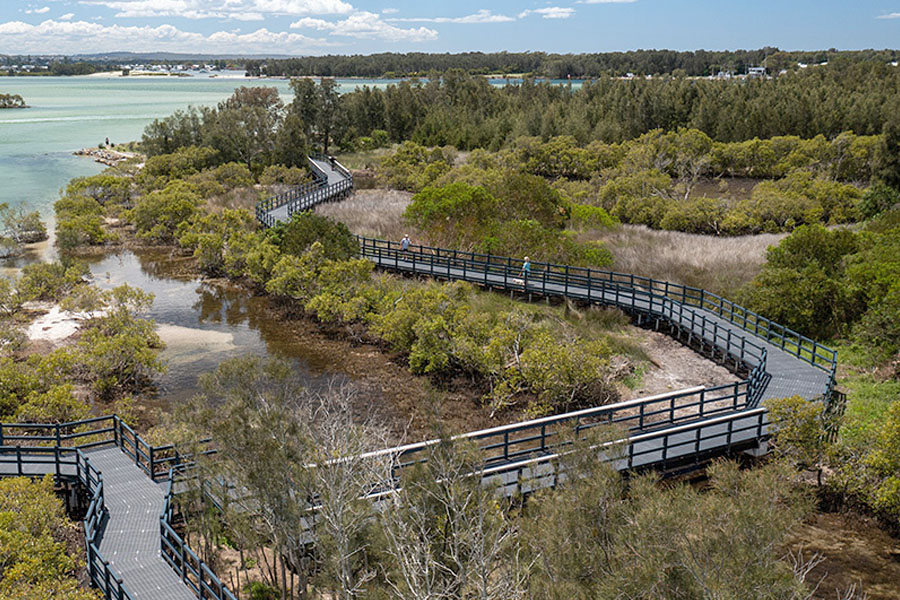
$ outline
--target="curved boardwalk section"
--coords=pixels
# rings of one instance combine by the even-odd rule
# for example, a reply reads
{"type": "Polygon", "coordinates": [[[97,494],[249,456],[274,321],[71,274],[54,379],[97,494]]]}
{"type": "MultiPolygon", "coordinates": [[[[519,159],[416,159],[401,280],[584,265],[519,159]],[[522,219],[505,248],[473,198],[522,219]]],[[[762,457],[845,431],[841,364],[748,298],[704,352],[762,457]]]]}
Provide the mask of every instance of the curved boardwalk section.
{"type": "MultiPolygon", "coordinates": [[[[521,279],[522,261],[517,259],[423,246],[410,246],[405,252],[397,242],[359,237],[361,254],[384,269],[452,280],[462,280],[486,287],[530,296],[559,297],[622,308],[643,323],[667,330],[675,337],[711,356],[729,362],[735,372],[750,374],[754,406],[765,399],[799,395],[810,400],[818,398],[831,399],[837,354],[831,349],[705,290],[627,274],[532,261],[530,274],[521,279]]],[[[353,179],[349,171],[331,157],[317,155],[309,159],[317,181],[308,186],[262,202],[257,208],[257,217],[266,227],[291,218],[292,214],[311,209],[322,202],[339,200],[352,191],[353,179]]]]}
{"type": "Polygon", "coordinates": [[[38,477],[49,474],[69,489],[73,500],[85,495],[89,505],[73,507],[83,510],[87,566],[92,584],[107,598],[117,600],[191,600],[196,597],[220,600],[236,600],[234,596],[186,544],[173,526],[171,475],[185,461],[172,446],[150,446],[116,415],[57,425],[0,424],[0,476],[38,477]]]}
{"type": "MultiPolygon", "coordinates": [[[[835,352],[729,301],[699,289],[620,273],[533,262],[529,275],[519,279],[523,264],[516,259],[421,246],[403,249],[395,242],[359,237],[361,255],[387,270],[450,280],[463,280],[487,288],[528,297],[559,297],[587,303],[614,306],[626,311],[640,324],[660,329],[746,378],[738,383],[707,388],[700,387],[462,434],[482,452],[481,477],[508,495],[555,485],[564,475],[556,459],[568,450],[566,441],[598,425],[613,424],[622,429],[623,437],[596,450],[619,470],[656,468],[667,472],[693,468],[711,458],[743,451],[764,452],[769,420],[761,400],[796,395],[812,400],[822,398],[829,409],[834,393],[835,352]]],[[[236,598],[187,545],[175,527],[174,476],[190,463],[171,446],[150,446],[115,415],[60,425],[0,424],[0,476],[54,476],[58,484],[68,487],[75,505],[80,497],[88,500],[75,508],[84,514],[85,545],[91,582],[108,598],[118,600],[186,600],[194,597],[225,600],[236,598]]],[[[353,176],[331,157],[319,155],[309,159],[316,180],[258,204],[257,217],[266,228],[326,201],[337,201],[353,191],[353,176]]],[[[438,439],[371,453],[391,456],[396,477],[406,467],[427,459],[427,451],[438,439]]],[[[391,492],[397,478],[371,497],[391,492]]]]}

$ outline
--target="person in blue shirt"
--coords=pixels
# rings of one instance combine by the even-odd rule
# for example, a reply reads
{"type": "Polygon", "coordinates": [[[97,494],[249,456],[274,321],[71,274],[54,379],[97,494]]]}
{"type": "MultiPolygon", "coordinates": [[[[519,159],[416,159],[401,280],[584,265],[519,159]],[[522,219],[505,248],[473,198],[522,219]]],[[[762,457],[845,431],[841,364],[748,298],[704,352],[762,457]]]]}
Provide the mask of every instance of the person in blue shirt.
{"type": "Polygon", "coordinates": [[[408,234],[406,234],[402,239],[400,244],[401,246],[401,251],[409,251],[410,239],[408,234]]]}
{"type": "Polygon", "coordinates": [[[521,277],[524,278],[530,275],[531,269],[530,260],[528,256],[524,256],[524,261],[522,267],[521,277]]]}

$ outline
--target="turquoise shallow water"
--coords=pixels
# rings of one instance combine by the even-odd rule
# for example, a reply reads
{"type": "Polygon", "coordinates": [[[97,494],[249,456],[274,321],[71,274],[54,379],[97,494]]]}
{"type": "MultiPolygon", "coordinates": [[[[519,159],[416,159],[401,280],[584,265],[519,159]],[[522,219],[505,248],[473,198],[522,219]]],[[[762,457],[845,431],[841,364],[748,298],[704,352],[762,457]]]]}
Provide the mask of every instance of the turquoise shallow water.
{"type": "MultiPolygon", "coordinates": [[[[0,201],[39,210],[47,218],[51,216],[52,206],[60,190],[71,178],[100,172],[103,167],[87,158],[73,156],[72,152],[83,147],[96,145],[107,137],[115,143],[139,139],[144,127],[155,118],[163,117],[189,105],[212,105],[227,97],[237,86],[261,83],[236,79],[183,78],[147,79],[78,77],[74,78],[44,77],[40,78],[0,78],[0,92],[20,94],[32,108],[0,111],[0,201]]],[[[290,91],[286,81],[266,81],[264,85],[275,86],[284,93],[290,91]]]]}
{"type": "MultiPolygon", "coordinates": [[[[39,210],[52,226],[52,206],[60,190],[71,178],[99,173],[103,167],[87,158],[73,156],[71,152],[84,147],[97,145],[107,137],[115,143],[137,140],[148,123],[191,105],[213,105],[227,97],[240,85],[278,87],[285,100],[290,100],[290,86],[286,80],[259,80],[236,77],[151,77],[147,78],[93,77],[0,77],[0,93],[20,94],[31,108],[0,110],[0,201],[39,210]]],[[[345,92],[364,85],[382,88],[399,80],[338,79],[339,91],[345,92]]],[[[491,79],[492,85],[505,85],[519,80],[491,79]]],[[[581,82],[573,82],[573,87],[579,87],[581,82]]]]}
{"type": "MultiPolygon", "coordinates": [[[[137,140],[148,123],[191,105],[214,105],[230,95],[237,86],[248,85],[277,87],[287,101],[291,98],[288,81],[198,77],[182,78],[56,77],[12,78],[2,77],[0,81],[0,93],[20,94],[31,108],[0,110],[0,201],[39,210],[48,221],[52,216],[52,206],[60,190],[71,178],[99,173],[104,167],[87,158],[73,156],[72,152],[83,147],[97,145],[108,137],[113,143],[137,140]]],[[[348,91],[362,85],[385,87],[391,80],[339,80],[340,91],[348,91]]]]}

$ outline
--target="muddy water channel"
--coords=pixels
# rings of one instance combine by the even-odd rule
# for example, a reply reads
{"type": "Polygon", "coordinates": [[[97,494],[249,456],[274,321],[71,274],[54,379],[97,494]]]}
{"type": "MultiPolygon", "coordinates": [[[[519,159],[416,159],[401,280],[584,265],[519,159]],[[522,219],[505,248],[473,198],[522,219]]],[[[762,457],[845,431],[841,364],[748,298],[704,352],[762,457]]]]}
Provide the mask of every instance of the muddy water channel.
{"type": "Polygon", "coordinates": [[[343,372],[330,344],[297,330],[296,323],[285,324],[279,319],[268,298],[253,295],[247,290],[226,281],[205,281],[180,274],[184,269],[184,259],[174,258],[166,251],[131,251],[87,259],[97,285],[102,288],[111,288],[125,283],[155,294],[155,299],[149,312],[143,315],[157,323],[159,333],[166,345],[160,356],[169,367],[158,379],[160,399],[175,403],[198,393],[198,375],[214,370],[224,359],[246,355],[275,356],[291,361],[297,368],[300,375],[312,385],[319,385],[332,378],[346,379],[348,374],[343,372]]]}
{"type": "Polygon", "coordinates": [[[167,250],[136,250],[86,258],[97,286],[108,289],[125,283],[155,294],[153,305],[144,317],[154,320],[166,347],[159,356],[169,368],[157,378],[158,394],[154,404],[165,410],[201,392],[198,381],[200,375],[210,372],[228,358],[249,355],[280,358],[293,364],[299,377],[308,389],[349,382],[358,390],[357,401],[360,409],[379,413],[396,440],[417,439],[433,435],[430,424],[439,420],[455,432],[494,424],[469,393],[436,394],[425,379],[412,376],[405,367],[378,348],[367,344],[353,344],[341,336],[324,333],[314,323],[302,318],[286,318],[272,300],[226,280],[202,280],[193,275],[189,259],[173,255],[167,250]]]}

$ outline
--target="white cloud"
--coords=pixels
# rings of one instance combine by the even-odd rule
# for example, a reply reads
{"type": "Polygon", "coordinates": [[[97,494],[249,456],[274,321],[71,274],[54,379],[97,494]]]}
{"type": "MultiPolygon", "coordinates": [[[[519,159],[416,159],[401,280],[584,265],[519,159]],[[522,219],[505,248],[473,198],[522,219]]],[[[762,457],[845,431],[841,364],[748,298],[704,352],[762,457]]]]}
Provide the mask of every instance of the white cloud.
{"type": "Polygon", "coordinates": [[[377,14],[365,11],[359,11],[342,20],[332,22],[313,18],[303,18],[289,25],[293,29],[299,29],[306,28],[329,31],[331,35],[352,37],[360,39],[377,39],[392,42],[406,41],[411,42],[422,42],[437,39],[438,35],[437,31],[424,27],[406,29],[397,27],[386,22],[377,14]]]}
{"type": "Polygon", "coordinates": [[[388,7],[381,10],[382,14],[396,14],[400,12],[399,9],[395,8],[388,7]]]}
{"type": "Polygon", "coordinates": [[[291,24],[289,28],[296,29],[300,29],[304,28],[320,30],[333,30],[337,24],[321,19],[306,17],[299,20],[291,24]]]}
{"type": "Polygon", "coordinates": [[[61,21],[47,20],[37,25],[15,21],[0,23],[0,53],[56,53],[69,54],[99,52],[111,50],[140,52],[157,51],[242,54],[258,53],[281,54],[310,52],[311,49],[328,47],[335,45],[321,38],[312,38],[293,32],[273,32],[263,28],[247,33],[220,31],[209,35],[181,30],[171,25],[149,26],[109,26],[83,21],[61,21]]]}
{"type": "Polygon", "coordinates": [[[27,14],[44,14],[50,11],[50,7],[48,6],[44,6],[44,7],[36,9],[29,9],[25,10],[26,15],[27,14]]]}
{"type": "Polygon", "coordinates": [[[101,6],[118,11],[115,17],[124,18],[168,17],[174,16],[195,19],[220,18],[239,20],[263,20],[265,15],[283,15],[292,16],[315,15],[337,15],[348,14],[353,11],[353,6],[342,0],[161,0],[80,0],[80,4],[101,6]]]}
{"type": "Polygon", "coordinates": [[[67,13],[57,18],[62,21],[67,21],[71,20],[74,16],[74,13],[67,13]]]}
{"type": "Polygon", "coordinates": [[[527,10],[523,11],[519,14],[519,18],[524,18],[532,14],[539,14],[545,19],[566,19],[574,15],[575,9],[567,7],[557,7],[549,7],[531,10],[527,10]]]}
{"type": "Polygon", "coordinates": [[[266,13],[289,15],[305,15],[316,14],[320,15],[331,14],[348,14],[353,10],[353,6],[341,0],[245,0],[255,6],[255,10],[266,13]]]}
{"type": "Polygon", "coordinates": [[[516,19],[505,15],[494,14],[489,10],[483,9],[472,14],[461,17],[400,18],[391,18],[386,20],[390,22],[419,22],[442,23],[472,24],[481,23],[492,23],[511,22],[516,19]]]}
{"type": "Polygon", "coordinates": [[[880,19],[896,19],[900,18],[900,12],[893,12],[895,13],[890,13],[878,16],[877,18],[880,19]]]}

